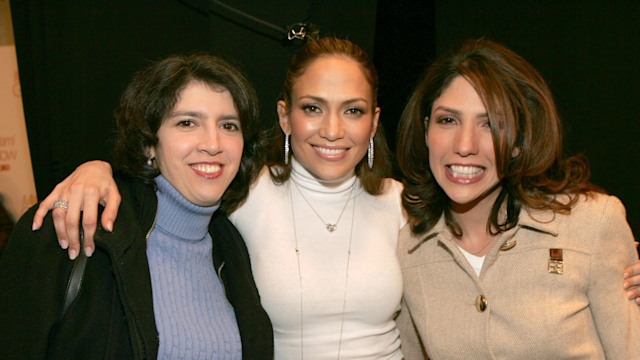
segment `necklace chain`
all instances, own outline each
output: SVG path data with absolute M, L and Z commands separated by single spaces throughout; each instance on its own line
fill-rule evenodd
M 300 263 L 300 251 L 297 234 L 295 214 L 293 202 L 293 194 L 290 192 L 291 207 L 295 245 L 296 258 L 299 278 L 300 296 L 300 351 L 301 355 L 300 359 L 304 360 L 304 319 L 303 302 L 302 275 Z M 353 201 L 352 210 L 351 227 L 349 233 L 349 244 L 347 254 L 347 261 L 345 269 L 345 280 L 340 331 L 338 347 L 337 360 L 341 359 L 340 358 L 346 306 L 347 298 L 348 280 L 352 243 L 353 227 L 355 215 L 355 204 L 356 200 L 354 197 Z M 330 230 L 327 223 L 327 229 L 329 232 L 333 232 L 349 201 L 353 192 L 353 188 L 339 218 L 334 225 L 333 230 Z M 298 188 L 298 190 L 307 204 L 315 211 Z M 316 215 L 322 220 L 322 219 L 316 211 Z
M 337 228 L 337 226 L 351 198 L 355 188 L 355 181 L 350 190 L 349 196 L 338 218 L 335 223 L 326 222 L 314 208 L 304 195 L 299 187 L 296 183 L 292 181 L 298 191 L 304 200 L 311 209 L 321 221 L 329 232 L 334 232 Z

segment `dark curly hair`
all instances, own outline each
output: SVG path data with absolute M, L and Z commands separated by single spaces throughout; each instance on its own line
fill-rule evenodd
M 158 144 L 157 132 L 163 121 L 176 104 L 180 93 L 190 82 L 197 81 L 208 85 L 213 89 L 227 89 L 232 97 L 240 118 L 244 142 L 244 147 L 239 171 L 222 198 L 221 209 L 228 214 L 236 209 L 246 198 L 250 185 L 257 176 L 264 163 L 263 156 L 265 143 L 260 127 L 257 96 L 252 86 L 242 73 L 234 66 L 226 61 L 214 56 L 205 54 L 195 54 L 184 56 L 173 56 L 154 62 L 140 72 L 136 73 L 122 95 L 119 106 L 115 112 L 117 126 L 114 153 L 114 169 L 120 174 L 150 184 L 159 173 L 158 169 L 146 165 L 147 149 Z
M 318 39 L 311 39 L 294 54 L 287 71 L 284 83 L 283 99 L 290 109 L 291 95 L 294 84 L 305 72 L 312 63 L 319 58 L 329 56 L 339 56 L 351 59 L 358 63 L 371 88 L 373 103 L 371 107 L 375 108 L 377 104 L 378 77 L 375 69 L 366 52 L 361 48 L 349 40 L 332 37 L 326 37 Z M 382 180 L 391 175 L 391 156 L 382 124 L 379 123 L 374 139 L 375 153 L 373 169 L 369 169 L 364 158 L 357 165 L 355 171 L 361 182 L 365 191 L 373 195 L 379 194 L 382 190 Z M 277 124 L 270 129 L 270 137 L 274 138 L 267 164 L 280 170 L 271 172 L 272 179 L 277 183 L 282 183 L 289 179 L 291 171 L 291 164 L 285 165 L 284 160 L 284 135 Z
M 522 207 L 536 209 L 547 209 L 557 212 L 569 212 L 577 200 L 577 195 L 600 190 L 588 182 L 590 173 L 586 158 L 580 155 L 566 158 L 563 153 L 563 128 L 550 89 L 539 73 L 526 60 L 502 45 L 487 39 L 466 41 L 458 50 L 441 58 L 429 67 L 417 86 L 404 110 L 399 126 L 397 159 L 404 181 L 403 203 L 408 214 L 412 230 L 416 234 L 424 233 L 433 228 L 443 213 L 448 226 L 456 236 L 462 236 L 462 230 L 449 211 L 449 198 L 435 180 L 429 166 L 429 151 L 425 143 L 425 118 L 430 117 L 433 103 L 457 76 L 461 76 L 470 82 L 481 98 L 488 114 L 495 152 L 498 175 L 501 180 L 501 190 L 493 206 L 487 225 L 488 230 L 492 233 L 505 231 L 516 226 Z M 499 212 L 505 202 L 507 213 L 506 219 L 500 219 Z M 560 201 L 557 195 L 568 195 L 568 201 Z

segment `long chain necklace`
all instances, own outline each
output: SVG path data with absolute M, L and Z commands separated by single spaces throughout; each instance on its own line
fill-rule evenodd
M 292 181 L 298 191 L 304 200 L 311 209 L 322 222 L 326 228 L 328 232 L 334 232 L 337 228 L 337 226 L 352 196 L 355 186 L 355 181 L 352 187 L 349 196 L 338 218 L 335 223 L 326 222 L 314 208 L 304 195 L 299 187 L 296 183 Z
M 301 355 L 300 359 L 304 360 L 304 328 L 303 291 L 302 287 L 303 283 L 302 273 L 300 263 L 300 251 L 297 234 L 296 223 L 292 191 L 290 195 L 295 245 L 296 259 L 299 278 L 300 296 L 300 351 Z M 355 215 L 356 198 L 353 199 L 351 226 L 349 233 L 349 244 L 347 254 L 347 261 L 345 269 L 345 276 L 344 291 L 342 309 L 340 332 L 339 339 L 337 357 L 338 360 L 340 359 L 345 314 L 347 298 L 348 278 L 351 253 L 352 243 L 353 227 Z M 327 223 L 327 229 L 329 232 L 333 232 L 352 195 L 355 182 L 347 201 L 338 220 L 334 226 L 333 230 L 330 230 Z M 298 190 L 311 209 L 322 219 L 306 199 L 296 184 Z

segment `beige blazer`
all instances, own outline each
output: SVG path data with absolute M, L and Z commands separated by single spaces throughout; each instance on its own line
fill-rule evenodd
M 409 360 L 426 358 L 425 351 L 434 359 L 640 359 L 640 307 L 628 300 L 622 287 L 624 268 L 639 260 L 632 233 L 626 221 L 625 209 L 619 200 L 612 196 L 597 194 L 590 198 L 582 197 L 570 215 L 521 211 L 518 226 L 502 235 L 486 256 L 479 278 L 474 272 L 441 219 L 435 228 L 425 236 L 413 237 L 407 225 L 401 233 L 398 253 L 403 273 L 404 287 L 403 307 L 398 320 L 404 356 Z M 562 249 L 561 258 L 555 249 Z

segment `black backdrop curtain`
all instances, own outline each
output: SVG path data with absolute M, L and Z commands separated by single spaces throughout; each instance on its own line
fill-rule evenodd
M 397 122 L 403 106 L 419 74 L 438 53 L 466 38 L 484 36 L 500 41 L 517 51 L 536 66 L 550 83 L 567 128 L 568 151 L 585 153 L 591 160 L 594 182 L 621 198 L 627 208 L 629 221 L 636 235 L 640 232 L 640 197 L 636 192 L 640 171 L 632 147 L 640 135 L 640 119 L 635 109 L 639 101 L 636 89 L 640 88 L 639 55 L 640 1 L 535 2 L 439 0 L 268 1 L 221 1 L 279 28 L 307 20 L 318 26 L 322 35 L 346 36 L 372 54 L 381 78 L 379 100 L 382 110 L 382 121 L 393 149 Z M 261 99 L 264 125 L 275 123 L 275 105 L 292 48 L 274 39 L 249 21 L 224 12 L 214 1 L 198 0 L 69 1 L 63 2 L 17 0 L 11 2 L 11 7 L 29 139 L 38 196 L 42 197 L 81 162 L 91 159 L 110 159 L 112 114 L 121 92 L 133 73 L 150 61 L 170 54 L 206 51 L 219 55 L 239 65 L 255 85 Z

